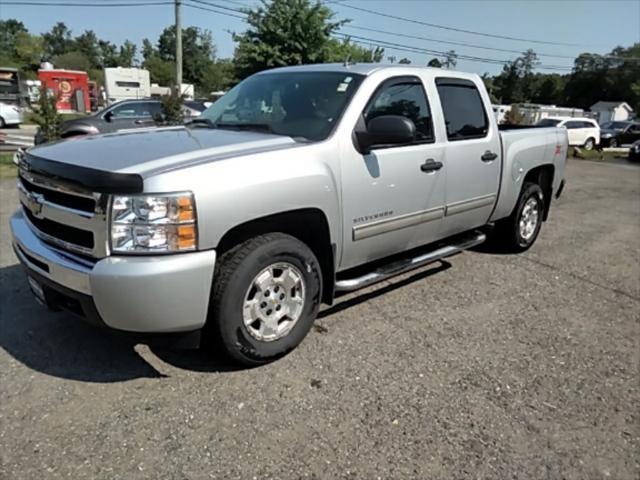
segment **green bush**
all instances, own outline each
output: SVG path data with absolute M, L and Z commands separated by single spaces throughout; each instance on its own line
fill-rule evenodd
M 34 115 L 33 120 L 40 128 L 42 135 L 47 141 L 51 141 L 60 138 L 61 134 L 61 129 L 62 117 L 58 112 L 56 108 L 57 98 L 44 87 L 42 87 L 39 98 L 38 105 L 38 112 Z
M 166 95 L 161 98 L 162 112 L 162 119 L 155 119 L 160 123 L 167 125 L 179 125 L 184 122 L 183 99 L 185 98 L 179 92 L 178 88 L 173 88 L 170 95 Z

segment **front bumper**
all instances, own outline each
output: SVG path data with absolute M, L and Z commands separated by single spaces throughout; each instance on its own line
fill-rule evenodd
M 66 308 L 85 317 L 89 322 L 124 332 L 145 334 L 195 331 L 202 328 L 206 320 L 216 256 L 215 250 L 159 256 L 113 256 L 92 262 L 60 250 L 45 243 L 32 231 L 21 211 L 17 211 L 10 220 L 14 251 L 29 274 L 45 285 L 56 306 Z

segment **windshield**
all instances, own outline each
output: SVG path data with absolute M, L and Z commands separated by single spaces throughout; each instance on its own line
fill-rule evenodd
M 557 126 L 561 121 L 562 120 L 546 118 L 541 120 L 537 123 L 537 126 L 543 126 L 548 127 Z
M 623 130 L 630 124 L 623 122 L 607 122 L 601 125 L 601 129 L 614 130 Z
M 20 89 L 18 74 L 17 72 L 13 71 L 0 70 L 0 93 L 9 94 L 15 94 L 19 93 Z
M 292 72 L 287 73 L 271 73 L 255 75 L 246 79 L 232 89 L 199 116 L 199 123 L 207 121 L 213 128 L 234 128 L 269 132 L 314 141 L 322 140 L 328 137 L 364 77 L 362 75 L 340 72 Z

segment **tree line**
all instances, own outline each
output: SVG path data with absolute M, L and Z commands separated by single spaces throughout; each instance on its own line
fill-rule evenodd
M 226 89 L 247 76 L 264 69 L 290 65 L 333 62 L 381 62 L 384 58 L 384 48 L 364 46 L 347 38 L 338 39 L 333 36 L 350 20 L 338 19 L 326 5 L 310 0 L 263 0 L 261 5 L 251 9 L 243 9 L 248 26 L 244 32 L 232 34 L 236 47 L 232 59 L 217 58 L 215 42 L 210 31 L 191 26 L 183 29 L 183 77 L 185 82 L 195 84 L 198 95 L 205 95 L 212 91 Z M 514 60 L 506 62 L 499 75 L 482 75 L 493 102 L 506 104 L 523 103 L 553 104 L 586 109 L 599 100 L 628 102 L 637 113 L 640 109 L 640 42 L 628 47 L 617 47 L 606 55 L 582 53 L 575 60 L 572 70 L 565 74 L 535 72 L 540 62 L 534 50 L 528 50 Z M 127 40 L 121 46 L 100 38 L 90 29 L 76 36 L 63 22 L 56 23 L 50 31 L 40 35 L 30 33 L 23 23 L 15 19 L 0 20 L 0 65 L 20 67 L 26 78 L 35 78 L 42 59 L 50 60 L 58 68 L 86 70 L 91 78 L 102 82 L 102 68 L 139 66 L 149 70 L 152 82 L 170 86 L 174 82 L 175 42 L 175 26 L 164 28 L 155 42 L 144 38 L 141 48 Z M 453 69 L 457 64 L 457 53 L 452 50 L 441 57 L 427 61 L 428 66 Z M 396 56 L 386 56 L 387 62 L 396 63 Z M 398 63 L 411 63 L 409 59 L 401 58 Z

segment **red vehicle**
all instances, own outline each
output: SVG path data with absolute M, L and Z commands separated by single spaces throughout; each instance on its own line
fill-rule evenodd
M 88 80 L 88 76 L 86 72 L 60 69 L 53 69 L 51 70 L 38 70 L 38 77 L 44 87 L 53 92 L 57 98 L 57 111 L 70 112 L 74 111 L 85 113 L 90 111 L 90 104 Z

